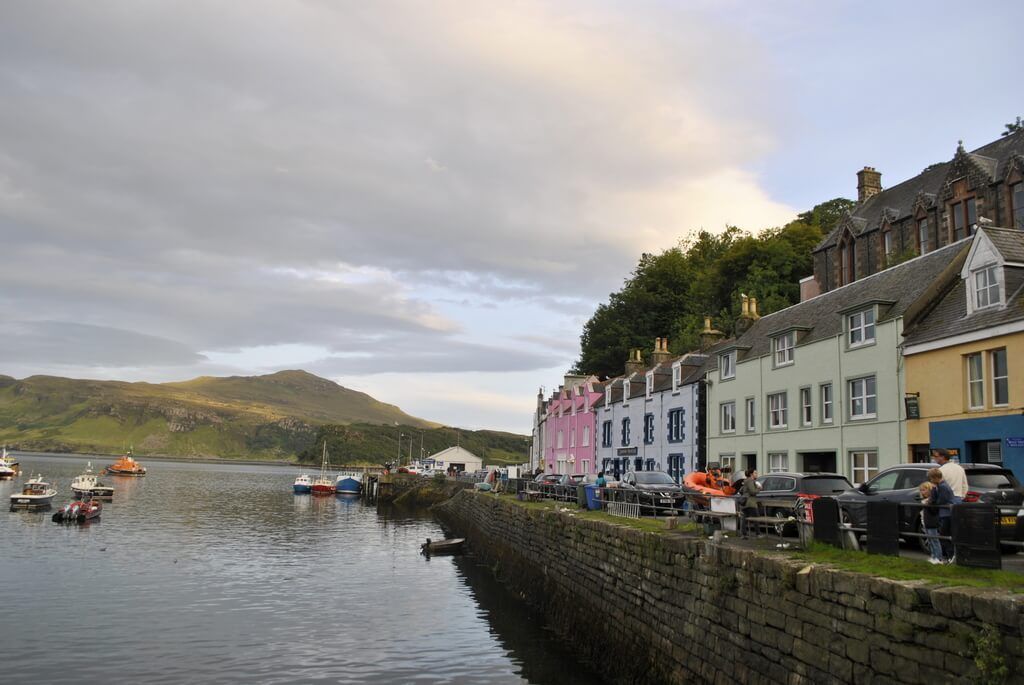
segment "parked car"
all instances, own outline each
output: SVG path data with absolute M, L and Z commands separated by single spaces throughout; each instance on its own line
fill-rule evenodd
M 835 473 L 803 473 L 780 472 L 767 474 L 757 479 L 762 488 L 757 499 L 770 501 L 774 499 L 781 500 L 814 499 L 824 496 L 836 496 L 853 488 L 853 486 L 845 476 Z M 785 519 L 794 515 L 794 510 L 789 507 L 781 508 L 764 506 L 764 515 Z M 787 525 L 785 532 L 793 532 L 796 527 Z
M 562 478 L 562 474 L 553 474 L 543 473 L 535 476 L 534 482 L 538 484 L 553 485 L 558 484 Z
M 559 483 L 561 485 L 574 487 L 584 482 L 584 474 L 566 474 L 561 476 Z
M 635 472 L 631 471 L 624 474 L 614 491 L 614 499 L 627 502 L 636 502 L 641 504 L 641 514 L 665 513 L 682 510 L 685 499 L 684 489 L 666 473 L 659 471 L 645 471 Z
M 867 482 L 838 496 L 844 522 L 848 522 L 859 528 L 866 527 L 868 501 L 890 501 L 902 504 L 919 504 L 918 486 L 927 479 L 927 471 L 937 465 L 928 463 L 899 464 L 884 470 Z M 1010 470 L 987 464 L 962 464 L 966 474 L 969 490 L 963 501 L 997 504 L 1000 512 L 1000 537 L 1005 540 L 1024 541 L 1024 516 L 1019 516 L 1024 499 L 1024 489 Z M 900 507 L 900 522 L 901 532 L 921 533 L 920 507 Z M 916 538 L 922 549 L 927 551 L 924 538 Z M 1018 551 L 1018 547 L 1005 547 L 1008 552 Z

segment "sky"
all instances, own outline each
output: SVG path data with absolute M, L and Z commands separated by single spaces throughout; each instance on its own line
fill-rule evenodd
M 300 367 L 432 420 L 456 426 L 529 432 L 536 392 L 556 387 L 578 354 L 579 332 L 597 304 L 621 286 L 642 252 L 665 250 L 693 231 L 776 227 L 825 199 L 855 196 L 856 170 L 874 165 L 890 186 L 952 156 L 960 139 L 969 150 L 991 141 L 1024 110 L 1019 91 L 1018 28 L 1024 19 L 1024 3 L 714 2 L 340 2 L 315 0 L 224 2 L 13 0 L 0 6 L 0 373 L 20 378 L 36 374 L 157 382 L 207 375 L 253 375 Z

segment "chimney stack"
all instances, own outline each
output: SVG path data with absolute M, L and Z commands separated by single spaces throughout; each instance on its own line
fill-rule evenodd
M 652 366 L 658 365 L 667 361 L 671 358 L 671 354 L 668 348 L 668 338 L 657 338 L 651 358 L 651 362 Z
M 741 293 L 741 313 L 735 323 L 735 334 L 737 338 L 743 335 L 753 324 L 756 319 L 756 299 Z
M 704 321 L 705 321 L 704 330 L 700 332 L 701 347 L 701 351 L 705 352 L 725 337 L 724 333 L 711 327 L 711 316 L 705 316 Z
M 881 173 L 876 171 L 873 167 L 865 166 L 861 171 L 857 172 L 858 184 L 857 188 L 858 192 L 858 202 L 862 203 L 871 197 L 882 191 L 881 178 Z
M 645 370 L 645 366 L 640 349 L 631 349 L 629 358 L 626 363 L 625 368 L 625 374 L 628 376 L 637 373 L 641 373 Z

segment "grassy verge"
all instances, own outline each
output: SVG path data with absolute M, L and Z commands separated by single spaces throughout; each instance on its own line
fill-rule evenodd
M 1024 594 L 1024 575 L 1011 572 L 961 567 L 954 565 L 943 566 L 931 564 L 922 560 L 868 554 L 862 551 L 842 550 L 820 543 L 812 543 L 807 550 L 791 553 L 792 557 L 814 563 L 826 564 L 847 570 L 895 580 L 923 580 L 938 584 L 951 586 L 955 585 L 985 588 L 1000 588 Z

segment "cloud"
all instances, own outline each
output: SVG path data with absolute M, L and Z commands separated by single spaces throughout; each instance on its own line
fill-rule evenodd
M 8 365 L 32 364 L 102 367 L 168 366 L 185 366 L 200 363 L 206 358 L 178 342 L 128 330 L 70 322 L 44 321 L 31 322 L 11 321 L 5 323 L 4 333 L 0 338 L 0 358 Z
M 0 219 L 4 256 L 0 277 L 0 306 L 13 320 L 71 322 L 61 330 L 50 329 L 52 354 L 61 360 L 81 330 L 121 329 L 168 342 L 149 358 L 115 346 L 104 363 L 171 368 L 192 354 L 222 355 L 308 346 L 327 350 L 321 369 L 365 374 L 376 364 L 406 371 L 538 368 L 550 351 L 519 350 L 516 335 L 548 335 L 587 313 L 629 271 L 641 251 L 662 249 L 698 226 L 715 230 L 734 222 L 754 229 L 783 222 L 793 211 L 764 194 L 750 169 L 776 144 L 754 108 L 742 108 L 717 93 L 736 88 L 753 103 L 772 83 L 761 70 L 747 69 L 761 58 L 755 43 L 698 8 L 647 6 L 642 10 L 591 3 L 276 3 L 140 3 L 115 0 L 53 9 L 44 3 L 6 4 L 0 11 Z M 80 359 L 86 369 L 102 357 L 95 349 Z

